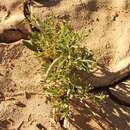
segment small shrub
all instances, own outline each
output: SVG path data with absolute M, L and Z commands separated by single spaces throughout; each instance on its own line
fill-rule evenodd
M 84 37 L 83 33 L 79 34 L 81 33 L 74 32 L 72 28 L 68 22 L 64 21 L 59 21 L 54 17 L 52 16 L 43 22 L 40 27 L 40 32 L 33 32 L 30 41 L 26 41 L 25 44 L 26 46 L 35 52 L 37 56 L 39 56 L 43 57 L 44 61 L 46 61 L 47 62 L 42 65 L 43 75 L 44 73 L 44 78 L 42 81 L 43 86 L 45 94 L 46 94 L 48 101 L 50 101 L 54 108 L 54 111 L 56 119 L 61 120 L 70 116 L 71 112 L 70 110 L 70 106 L 71 100 L 77 98 L 81 100 L 82 100 L 89 96 L 91 97 L 89 92 L 88 94 L 89 89 L 90 91 L 91 85 L 88 83 L 84 83 L 80 75 L 80 72 L 84 72 L 87 74 L 91 73 L 92 70 L 95 64 L 92 53 L 86 48 L 81 48 L 80 43 Z

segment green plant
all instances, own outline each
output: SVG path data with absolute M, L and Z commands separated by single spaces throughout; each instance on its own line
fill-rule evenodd
M 54 16 L 52 16 L 39 25 L 40 25 L 40 32 L 33 32 L 31 37 L 29 41 L 24 42 L 26 46 L 35 52 L 37 56 L 39 56 L 43 58 L 45 62 L 42 66 L 43 73 L 44 77 L 42 81 L 44 91 L 47 97 L 47 100 L 51 102 L 55 111 L 55 114 L 56 120 L 61 120 L 70 116 L 71 113 L 70 108 L 71 100 L 77 98 L 81 100 L 85 99 L 87 97 L 92 97 L 88 91 L 90 90 L 91 86 L 88 82 L 83 82 L 81 74 L 82 72 L 86 74 L 86 75 L 92 72 L 93 68 L 96 63 L 93 58 L 93 56 L 91 52 L 86 48 L 80 47 L 80 43 L 83 39 L 85 37 L 84 33 L 80 33 L 74 32 L 72 28 L 69 23 L 65 21 L 61 21 L 57 20 Z

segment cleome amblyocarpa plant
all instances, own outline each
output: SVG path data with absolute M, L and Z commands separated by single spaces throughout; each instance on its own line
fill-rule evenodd
M 59 120 L 66 118 L 71 114 L 70 107 L 71 100 L 77 98 L 82 100 L 90 95 L 89 94 L 88 92 L 91 86 L 89 83 L 83 83 L 81 78 L 78 73 L 80 72 L 84 72 L 88 75 L 92 70 L 95 64 L 92 53 L 86 48 L 80 47 L 80 43 L 83 39 L 84 35 L 73 31 L 73 30 L 69 23 L 65 21 L 60 21 L 55 17 L 52 16 L 43 22 L 40 27 L 40 31 L 38 32 L 33 32 L 31 36 L 30 40 L 25 42 L 25 45 L 36 53 L 36 54 L 44 59 L 44 63 L 42 66 L 42 68 L 44 75 L 42 82 L 45 94 L 46 94 L 48 101 L 50 101 L 55 111 L 55 117 Z

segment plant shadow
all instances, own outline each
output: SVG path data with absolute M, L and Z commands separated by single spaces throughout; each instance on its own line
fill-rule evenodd
M 43 6 L 40 7 L 49 7 L 57 5 L 59 3 L 60 3 L 61 0 L 35 0 L 35 1 Z
M 72 105 L 74 109 L 73 115 L 73 119 L 70 119 L 70 124 L 76 128 L 76 129 L 81 130 L 116 130 L 114 129 L 121 130 L 129 130 L 130 128 L 130 108 L 123 106 L 119 105 L 115 103 L 110 99 L 107 99 L 105 102 L 99 105 L 96 104 L 89 101 L 83 102 L 85 103 L 80 103 L 77 101 L 73 101 Z
M 120 102 L 117 102 L 113 99 L 109 97 L 103 102 L 102 103 L 98 103 L 88 100 L 82 103 L 81 103 L 77 100 L 73 100 L 72 103 L 73 112 L 72 117 L 74 118 L 70 119 L 70 124 L 76 128 L 76 130 L 129 130 L 130 128 L 130 107 L 128 107 L 118 104 Z M 100 67 L 100 71 L 105 75 L 100 75 L 101 74 L 99 71 L 99 74 L 101 77 L 97 77 L 97 75 L 91 74 L 93 80 L 95 77 L 95 83 L 96 85 L 97 81 L 99 82 L 99 86 L 98 87 L 101 85 L 103 89 L 100 91 L 104 91 L 106 89 L 103 86 L 107 85 L 112 82 L 112 84 L 114 83 L 115 79 L 123 79 L 118 81 L 122 81 L 120 82 L 116 81 L 117 83 L 117 87 L 120 88 L 119 90 L 115 88 L 114 87 L 115 91 L 114 95 L 115 95 L 119 98 L 124 100 L 125 101 L 129 101 L 130 97 L 129 95 L 130 91 L 130 89 L 129 74 L 127 78 L 127 69 L 122 70 L 122 72 L 124 72 L 122 76 L 120 72 L 121 71 L 114 72 L 110 72 L 108 69 L 101 66 Z M 84 81 L 88 80 L 88 76 L 84 76 L 86 75 L 86 73 L 82 73 L 82 81 Z M 100 87 L 99 90 L 101 89 Z

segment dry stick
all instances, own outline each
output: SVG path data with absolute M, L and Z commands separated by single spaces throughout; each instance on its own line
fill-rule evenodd
M 22 121 L 16 130 L 20 130 L 22 126 L 24 123 L 24 121 Z
M 24 2 L 23 9 L 24 15 L 26 19 L 29 24 L 30 27 L 33 32 L 37 31 L 35 32 L 41 32 L 41 30 L 31 22 L 35 21 L 34 20 L 32 13 L 32 7 L 31 9 L 32 5 L 32 2 L 33 4 L 32 0 L 25 0 Z M 37 23 L 36 19 L 35 22 L 36 23 Z

